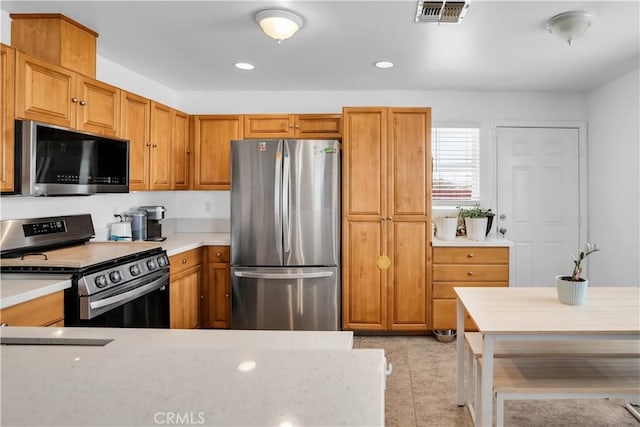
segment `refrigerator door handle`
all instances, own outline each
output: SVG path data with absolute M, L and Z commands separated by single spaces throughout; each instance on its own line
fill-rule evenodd
M 326 272 L 297 273 L 290 274 L 286 273 L 263 273 L 243 271 L 237 271 L 233 273 L 237 277 L 251 278 L 264 279 L 297 279 L 318 278 L 322 278 L 334 276 L 332 271 Z
M 274 219 L 276 242 L 276 251 L 280 259 L 283 259 L 282 246 L 282 211 L 281 213 L 282 200 L 281 195 L 282 185 L 281 181 L 282 177 L 282 142 L 279 142 L 276 154 L 274 186 L 274 206 L 275 212 Z
M 289 195 L 290 189 L 290 160 L 288 146 L 285 140 L 285 148 L 283 164 L 282 194 L 283 218 L 283 223 L 284 233 L 283 237 L 284 243 L 284 252 L 289 254 L 291 247 L 290 213 L 290 205 L 289 207 L 290 199 Z

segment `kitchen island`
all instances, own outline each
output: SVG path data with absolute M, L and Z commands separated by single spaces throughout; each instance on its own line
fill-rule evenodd
M 352 349 L 352 332 L 231 331 L 75 328 L 7 328 L 2 329 L 1 412 L 3 425 L 146 425 L 177 424 L 225 425 L 384 425 L 385 358 L 383 350 Z

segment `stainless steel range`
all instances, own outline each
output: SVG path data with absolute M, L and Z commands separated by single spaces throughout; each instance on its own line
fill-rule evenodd
M 165 252 L 157 243 L 141 242 L 88 242 L 95 234 L 90 214 L 79 215 L 0 221 L 1 250 L 0 269 L 3 275 L 10 274 L 58 274 L 72 277 L 72 288 L 65 290 L 65 326 L 144 327 L 169 328 L 169 261 Z

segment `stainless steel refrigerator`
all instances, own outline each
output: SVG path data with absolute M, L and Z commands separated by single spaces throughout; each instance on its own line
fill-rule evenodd
M 340 274 L 340 143 L 334 140 L 232 140 L 231 205 L 231 249 L 232 329 L 310 330 L 339 330 L 341 299 Z

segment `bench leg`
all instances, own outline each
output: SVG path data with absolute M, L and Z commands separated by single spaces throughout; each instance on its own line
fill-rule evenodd
M 630 404 L 632 403 L 627 403 L 625 406 L 626 409 L 639 421 L 640 421 L 640 413 L 636 407 L 639 405 Z
M 504 398 L 502 394 L 500 393 L 496 393 L 496 427 L 503 427 L 504 423 Z

